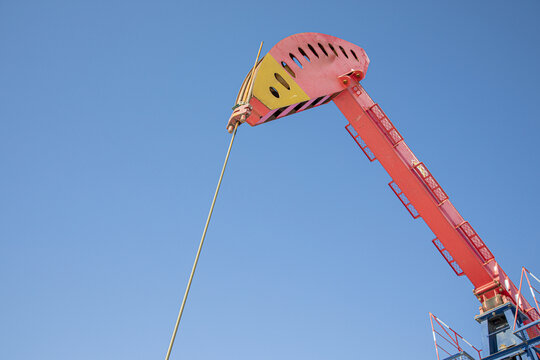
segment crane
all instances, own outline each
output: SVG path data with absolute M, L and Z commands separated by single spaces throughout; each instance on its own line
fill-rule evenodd
M 422 218 L 434 234 L 433 244 L 457 276 L 464 276 L 474 285 L 473 293 L 481 304 L 480 313 L 474 318 L 481 324 L 484 349 L 477 355 L 483 359 L 539 359 L 540 329 L 540 314 L 538 306 L 534 307 L 529 303 L 497 262 L 495 257 L 470 223 L 463 218 L 451 202 L 449 197 L 425 164 L 415 156 L 400 133 L 379 105 L 368 94 L 360 82 L 365 78 L 370 61 L 364 49 L 345 40 L 321 33 L 300 33 L 281 40 L 249 71 L 241 87 L 231 116 L 227 124 L 227 130 L 232 133 L 244 122 L 255 127 L 303 111 L 334 102 L 349 122 L 345 127 L 353 139 L 371 162 L 378 161 L 391 177 L 390 188 L 414 219 Z M 469 354 L 461 352 L 446 359 L 472 358 Z

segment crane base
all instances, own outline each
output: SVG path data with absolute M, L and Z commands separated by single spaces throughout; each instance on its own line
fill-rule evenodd
M 540 336 L 538 330 L 530 326 L 524 324 L 527 318 L 521 311 L 518 312 L 517 319 L 515 319 L 516 309 L 515 305 L 511 303 L 506 303 L 474 317 L 481 325 L 483 347 L 482 356 L 482 360 L 540 360 L 540 350 L 536 347 L 540 345 Z M 516 324 L 516 330 L 513 330 L 514 321 Z

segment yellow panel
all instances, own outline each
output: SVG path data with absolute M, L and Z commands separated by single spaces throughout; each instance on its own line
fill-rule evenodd
M 255 97 L 270 109 L 280 108 L 304 101 L 311 100 L 308 96 L 300 87 L 283 67 L 268 53 L 263 59 L 257 70 L 256 77 L 253 87 L 253 96 Z M 281 75 L 281 81 L 285 81 L 284 85 L 277 79 L 275 74 Z M 271 87 L 279 94 L 279 98 L 273 95 Z M 287 89 L 286 85 L 289 85 L 290 89 Z

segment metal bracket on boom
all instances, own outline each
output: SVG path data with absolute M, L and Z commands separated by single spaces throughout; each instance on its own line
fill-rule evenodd
M 462 276 L 465 274 L 459 265 L 450 253 L 444 246 L 441 241 L 437 238 L 435 238 L 432 242 L 440 253 L 450 266 L 457 276 Z
M 410 201 L 396 183 L 392 180 L 389 184 L 390 187 L 394 193 L 405 207 L 413 218 L 416 219 L 420 217 L 420 215 Z
M 375 155 L 373 153 L 361 138 L 359 134 L 356 133 L 356 136 L 353 132 L 355 128 L 352 128 L 350 123 L 344 127 L 363 152 L 370 161 L 371 162 L 375 161 L 376 159 Z
M 338 77 L 338 78 L 340 82 L 344 88 L 347 88 L 352 85 L 352 84 L 357 83 L 362 80 L 365 76 L 364 72 L 360 70 L 354 70 L 350 72 L 342 75 Z

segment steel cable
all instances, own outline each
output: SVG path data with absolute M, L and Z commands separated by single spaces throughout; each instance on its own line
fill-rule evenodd
M 237 122 L 234 129 L 228 149 L 213 199 L 207 219 L 199 246 L 197 251 L 195 259 L 188 282 L 181 305 L 171 339 L 165 359 L 169 360 L 172 349 L 181 319 L 190 289 L 191 285 L 205 239 L 207 231 L 213 211 L 219 191 L 224 174 L 228 161 L 230 154 L 237 130 L 239 122 Z

